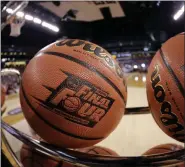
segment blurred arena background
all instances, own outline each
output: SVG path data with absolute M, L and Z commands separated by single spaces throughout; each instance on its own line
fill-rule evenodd
M 1 73 L 2 71 L 1 80 L 2 84 L 5 85 L 7 92 L 5 105 L 3 106 L 5 109 L 2 119 L 14 127 L 30 135 L 33 133 L 25 120 L 20 107 L 19 96 L 20 77 L 31 58 L 43 47 L 57 40 L 69 38 L 87 40 L 97 44 L 108 50 L 119 63 L 127 79 L 128 89 L 128 97 L 127 108 L 138 107 L 147 107 L 148 105 L 145 86 L 147 69 L 155 53 L 166 40 L 175 35 L 184 31 L 184 14 L 175 14 L 184 11 L 184 2 L 167 1 L 139 2 L 134 1 L 128 2 L 127 1 L 121 2 L 113 1 L 65 2 L 61 1 L 48 2 L 30 1 L 24 9 L 16 13 L 16 17 L 1 31 Z M 97 145 L 109 147 L 121 155 L 126 156 L 136 156 L 141 154 L 148 149 L 156 145 L 166 143 L 170 143 L 183 144 L 174 140 L 163 133 L 156 124 L 149 112 L 133 112 L 130 110 L 123 118 L 117 129 L 107 138 Z M 1 1 L 2 21 L 6 22 L 7 16 L 11 14 L 19 4 L 18 3 L 7 7 L 8 1 Z M 5 133 L 8 140 L 13 150 L 18 157 L 22 143 L 7 133 Z M 7 155 L 6 147 L 3 147 Z

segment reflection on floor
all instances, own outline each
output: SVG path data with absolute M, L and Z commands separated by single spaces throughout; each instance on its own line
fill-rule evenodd
M 129 74 L 125 74 L 125 75 L 127 79 L 127 85 L 129 85 L 129 87 L 139 87 L 144 88 L 146 85 L 146 73 L 142 73 L 134 72 L 136 73 Z
M 123 117 L 120 123 L 114 132 L 107 138 L 98 144 L 99 145 L 107 147 L 112 149 L 120 155 L 125 156 L 138 156 L 150 148 L 159 144 L 172 143 L 179 144 L 183 146 L 183 143 L 178 142 L 164 134 L 160 128 L 158 127 L 150 113 L 146 114 L 126 115 Z M 7 97 L 5 105 L 7 106 L 6 112 L 3 115 L 3 120 L 14 127 L 30 135 L 32 134 L 29 126 L 24 118 L 20 108 L 19 95 L 18 94 Z M 128 98 L 127 107 L 148 106 L 147 101 L 146 95 L 145 82 L 142 81 L 143 75 L 135 74 L 137 75 L 129 76 L 128 81 L 129 85 L 128 90 Z M 16 139 L 6 132 L 5 133 L 6 137 L 8 140 L 14 152 L 19 156 L 19 152 L 22 145 L 20 141 Z M 137 76 L 139 80 L 132 81 Z M 136 84 L 133 83 L 136 82 Z

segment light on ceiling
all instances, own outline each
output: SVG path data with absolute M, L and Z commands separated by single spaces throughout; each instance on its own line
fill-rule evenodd
M 5 58 L 2 58 L 1 61 L 4 62 L 8 59 Z
M 4 6 L 2 10 L 2 11 L 6 9 L 8 7 Z
M 181 9 L 178 10 L 176 14 L 175 14 L 173 18 L 174 18 L 174 20 L 180 19 L 179 18 L 184 12 L 184 4 L 181 8 Z
M 19 17 L 23 17 L 24 15 L 24 13 L 22 12 L 18 12 L 15 14 Z
M 148 47 L 143 47 L 145 48 L 142 50 L 147 51 L 150 49 Z
M 56 26 L 48 23 L 44 21 L 42 22 L 43 21 L 38 18 L 33 18 L 33 16 L 26 14 L 22 13 L 24 12 L 17 12 L 16 15 L 20 17 L 23 17 L 25 15 L 25 19 L 31 21 L 35 22 L 33 23 L 41 24 L 42 26 L 47 28 L 53 31 L 58 32 L 59 32 L 59 28 Z M 6 8 L 6 12 L 10 14 L 12 14 L 14 11 L 10 8 Z
M 42 24 L 42 26 L 50 29 L 56 32 L 60 31 L 59 30 L 59 28 L 53 25 L 43 21 Z
M 134 80 L 137 81 L 139 80 L 139 77 L 137 76 L 135 76 Z
M 42 21 L 38 18 L 34 18 L 33 21 L 34 23 L 41 24 Z
M 141 67 L 145 68 L 143 67 L 147 66 L 143 63 L 141 65 Z
M 26 20 L 32 21 L 33 20 L 33 16 L 29 15 L 26 14 L 25 17 Z
M 6 11 L 7 13 L 12 14 L 13 12 L 14 11 L 10 8 L 7 8 Z
M 135 70 L 136 69 L 139 67 L 136 65 L 133 66 Z
M 153 40 L 151 41 L 156 41 L 156 40 L 153 33 L 150 33 L 150 38 Z

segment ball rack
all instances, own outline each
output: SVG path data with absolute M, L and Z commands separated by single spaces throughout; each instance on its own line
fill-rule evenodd
M 134 167 L 135 166 L 140 167 L 145 166 L 149 167 L 150 166 L 167 166 L 169 167 L 184 161 L 185 159 L 185 149 L 180 150 L 168 153 L 144 156 L 133 156 L 125 157 L 121 156 L 119 157 L 111 156 L 95 155 L 91 154 L 83 153 L 77 151 L 64 148 L 57 147 L 48 143 L 34 139 L 30 136 L 20 131 L 9 125 L 3 121 L 1 123 L 3 129 L 5 130 L 13 136 L 25 144 L 38 151 L 41 153 L 54 158 L 58 160 L 62 160 L 63 161 L 68 162 L 77 166 L 81 166 L 86 167 L 84 166 L 93 167 L 125 167 L 130 166 Z M 21 163 L 15 155 L 5 137 L 3 130 L 2 131 L 2 139 L 4 142 L 10 153 L 19 167 L 22 167 Z

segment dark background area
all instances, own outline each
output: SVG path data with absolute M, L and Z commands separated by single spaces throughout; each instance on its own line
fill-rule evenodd
M 59 26 L 61 32 L 55 33 L 27 21 L 21 30 L 22 34 L 18 37 L 13 37 L 9 36 L 10 30 L 10 26 L 7 26 L 2 32 L 2 36 L 1 40 L 2 44 L 2 52 L 7 52 L 8 54 L 1 56 L 15 60 L 19 59 L 24 60 L 28 60 L 33 57 L 35 53 L 43 47 L 59 39 L 68 38 L 77 38 L 91 41 L 103 47 L 112 53 L 133 52 L 143 51 L 144 47 L 148 47 L 150 51 L 155 52 L 161 45 L 164 42 L 169 38 L 179 33 L 184 31 L 184 15 L 180 17 L 176 22 L 172 17 L 183 4 L 183 2 L 177 1 L 178 2 L 170 1 L 156 1 L 152 2 L 148 1 L 138 2 L 133 1 L 129 2 L 123 1 L 119 3 L 126 16 L 119 18 L 112 18 L 109 8 L 100 9 L 104 19 L 91 22 L 79 21 L 75 21 L 75 13 L 66 13 L 65 18 L 61 18 L 50 11 L 42 7 L 37 0 L 37 2 L 29 2 L 29 5 L 24 10 L 25 12 L 37 15 L 42 19 Z M 26 54 L 24 56 L 23 54 L 14 56 L 9 54 L 11 52 L 22 52 Z M 58 2 L 56 1 L 52 3 L 57 6 L 62 5 L 63 2 Z M 122 57 L 123 54 L 119 54 L 118 57 Z M 3 6 L 8 2 L 4 2 Z M 72 17 L 74 19 L 66 19 Z M 152 35 L 154 39 L 151 38 Z

